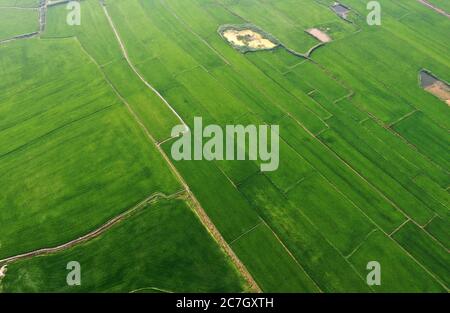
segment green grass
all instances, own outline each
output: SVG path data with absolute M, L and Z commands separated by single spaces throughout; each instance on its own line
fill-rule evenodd
M 239 255 L 241 260 L 246 264 L 248 269 L 262 289 L 266 292 L 318 292 L 319 289 L 297 261 L 291 256 L 286 248 L 281 245 L 269 227 L 265 224 L 261 223 L 256 227 L 233 243 L 232 247 Z
M 425 232 L 416 225 L 410 222 L 406 223 L 400 230 L 393 235 L 393 238 L 401 244 L 408 252 L 431 272 L 445 285 L 449 285 L 450 281 L 450 274 L 446 268 L 450 261 L 450 256 L 447 250 Z
M 20 35 L 27 34 L 38 31 L 39 27 L 38 18 L 38 10 L 25 10 L 13 8 L 0 8 L 0 40 L 10 39 L 11 38 Z
M 351 23 L 344 22 L 329 9 L 332 0 L 247 0 L 126 1 L 108 0 L 105 4 L 135 66 L 191 127 L 194 116 L 202 116 L 205 124 L 280 124 L 280 166 L 277 172 L 258 174 L 260 162 L 200 161 L 173 162 L 207 214 L 264 291 L 346 292 L 395 291 L 444 291 L 448 289 L 448 260 L 443 247 L 448 247 L 449 202 L 448 147 L 449 112 L 446 104 L 419 88 L 418 73 L 423 67 L 449 82 L 448 19 L 415 1 L 397 2 L 382 0 L 382 27 L 367 26 L 365 1 L 348 0 L 344 3 L 352 7 Z M 0 206 L 0 257 L 70 240 L 92 230 L 154 192 L 174 193 L 181 188 L 157 150 L 142 129 L 143 125 L 158 142 L 168 139 L 172 127 L 180 122 L 166 104 L 139 79 L 126 62 L 100 4 L 95 0 L 84 0 L 82 4 L 82 26 L 67 26 L 65 5 L 49 8 L 46 29 L 39 39 L 17 41 L 0 47 L 0 183 L 6 195 L 0 202 Z M 165 242 L 157 241 L 149 264 L 139 259 L 118 262 L 111 277 L 104 271 L 90 270 L 89 283 L 80 290 L 128 291 L 133 288 L 199 291 L 241 291 L 245 288 L 222 255 L 208 259 L 198 251 L 174 251 L 173 247 L 187 248 L 187 239 L 177 235 Z M 47 268 L 84 249 L 103 249 L 101 255 L 85 256 L 83 262 L 103 263 L 111 245 L 103 242 L 128 235 L 125 229 L 138 222 L 142 237 L 160 229 L 156 221 L 136 218 L 154 212 L 151 208 L 89 243 L 53 256 L 34 259 L 11 265 L 6 279 L 11 290 L 60 290 L 62 281 L 45 287 L 37 282 Z M 252 23 L 279 39 L 286 47 L 303 53 L 318 42 L 303 31 L 310 27 L 326 28 L 335 40 L 314 52 L 310 61 L 297 57 L 283 47 L 270 51 L 243 54 L 235 50 L 216 32 L 221 25 Z M 189 210 L 183 217 L 154 215 L 178 232 L 205 233 Z M 382 268 L 382 286 L 370 288 L 365 282 L 367 261 L 378 260 Z M 37 18 L 6 18 L 2 31 L 13 33 Z M 119 259 L 139 253 L 140 240 L 134 246 L 116 251 Z M 173 260 L 188 254 L 187 273 L 182 273 Z M 218 273 L 196 273 L 199 265 Z M 173 140 L 161 146 L 169 154 Z M 126 101 L 137 116 L 131 115 L 122 100 Z M 213 241 L 205 251 L 218 251 Z M 169 265 L 176 269 L 176 275 L 168 274 Z M 164 274 L 159 280 L 153 277 L 160 271 Z M 1 5 L 10 5 L 12 1 L 0 0 Z M 26 0 L 12 3 L 32 4 Z
M 5 292 L 87 292 L 94 290 L 98 292 L 131 292 L 147 288 L 154 288 L 171 292 L 241 292 L 247 288 L 243 280 L 232 266 L 230 261 L 219 248 L 191 210 L 180 200 L 172 200 L 150 205 L 108 230 L 101 236 L 83 244 L 55 254 L 21 261 L 8 266 L 7 277 L 1 281 L 0 289 Z M 66 277 L 69 272 L 66 268 L 67 263 L 75 260 L 81 264 L 81 286 L 70 287 L 66 283 Z
M 297 206 L 290 202 L 262 175 L 258 175 L 248 180 L 240 186 L 240 190 L 249 200 L 262 217 L 266 221 L 305 270 L 324 292 L 341 292 L 345 291 L 362 292 L 370 292 L 369 288 L 358 275 L 351 266 L 333 245 L 325 238 L 320 229 L 314 226 L 306 217 Z
M 372 286 L 373 289 L 379 292 L 446 292 L 445 288 L 437 281 L 403 250 L 392 240 L 380 232 L 376 232 L 371 234 L 364 244 L 351 256 L 350 260 L 357 270 L 363 275 L 368 275 L 366 268 L 368 262 L 373 261 L 379 262 L 381 266 L 381 286 Z
M 16 223 L 5 223 L 1 230 L 1 258 L 43 247 L 59 244 L 79 236 L 124 211 L 155 192 L 173 193 L 181 189 L 159 153 L 115 96 L 94 65 L 82 52 L 75 40 L 67 39 L 62 41 L 21 41 L 1 48 L 1 62 L 9 71 L 2 81 L 0 89 L 7 90 L 1 98 L 1 109 L 2 113 L 0 139 L 1 144 L 0 171 L 4 197 L 0 204 L 1 220 L 16 220 Z M 22 63 L 14 63 L 18 55 L 22 57 Z

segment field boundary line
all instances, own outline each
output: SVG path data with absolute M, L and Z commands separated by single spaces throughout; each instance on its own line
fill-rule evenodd
M 160 199 L 164 199 L 168 200 L 173 199 L 185 191 L 183 190 L 170 195 L 166 195 L 160 192 L 153 193 L 149 196 L 134 206 L 113 218 L 108 221 L 98 228 L 78 238 L 57 246 L 48 248 L 43 248 L 29 252 L 13 256 L 0 260 L 0 265 L 4 265 L 21 260 L 44 255 L 53 254 L 73 247 L 91 240 L 98 237 L 117 224 L 131 216 L 148 204 L 154 203 Z
M 251 232 L 255 229 L 259 227 L 262 223 L 263 225 L 263 220 L 260 220 L 257 224 L 253 226 L 249 229 L 245 231 L 237 237 L 235 239 L 231 240 L 229 244 L 230 246 L 232 245 L 240 239 Z
M 406 221 L 405 221 L 395 229 L 389 234 L 387 235 L 390 237 L 391 237 L 396 233 L 405 225 L 412 220 L 409 218 L 408 217 Z

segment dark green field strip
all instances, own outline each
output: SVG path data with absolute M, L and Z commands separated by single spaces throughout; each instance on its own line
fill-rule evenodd
M 433 216 L 433 212 L 422 202 L 411 194 L 401 185 L 369 159 L 354 146 L 355 142 L 347 142 L 342 136 L 343 132 L 338 133 L 333 130 L 329 130 L 321 135 L 321 140 L 353 167 L 366 179 L 380 190 L 403 211 L 422 225 L 428 222 Z M 358 148 L 364 148 L 369 149 L 369 147 L 360 145 Z
M 309 275 L 319 286 L 324 292 L 339 292 L 350 291 L 361 292 L 370 290 L 363 280 L 354 270 L 344 258 L 324 237 L 321 230 L 312 225 L 308 219 L 272 185 L 268 179 L 262 175 L 257 175 L 244 183 L 239 187 L 240 191 L 244 194 L 254 207 L 282 241 Z
M 156 149 L 152 146 L 124 107 L 115 107 L 82 120 L 48 136 L 39 142 L 1 160 L 0 165 L 2 191 L 3 199 L 0 203 L 0 220 L 4 221 L 0 233 L 1 241 L 0 258 L 30 251 L 38 248 L 60 244 L 78 237 L 97 227 L 155 192 L 171 194 L 181 189 Z
M 344 194 L 374 221 L 378 225 L 386 232 L 391 232 L 404 222 L 407 219 L 367 181 L 355 172 L 340 159 L 329 149 L 319 141 L 306 132 L 302 127 L 289 118 L 281 120 L 280 127 L 285 131 L 280 134 L 294 149 L 328 180 Z
M 146 127 L 155 138 L 159 141 L 170 137 L 173 126 L 180 124 L 180 122 L 176 116 L 164 102 L 138 78 L 128 65 L 124 59 L 120 61 L 112 63 L 102 68 L 109 80 L 120 94 L 140 117 Z
M 308 217 L 327 239 L 344 255 L 350 254 L 356 247 L 375 227 L 361 212 L 356 206 L 349 201 L 325 179 L 317 173 L 304 179 L 293 189 L 287 195 L 288 199 L 293 202 L 296 207 L 301 210 L 304 215 Z
M 435 207 L 436 212 L 440 213 L 442 217 L 449 213 L 448 209 L 450 208 L 450 195 L 448 191 L 442 188 L 436 183 L 427 176 L 423 175 L 419 175 L 414 178 L 415 184 L 424 190 L 426 190 L 429 195 L 434 199 L 434 203 L 436 202 L 440 203 L 442 208 L 447 208 L 447 210 L 443 210 L 437 211 L 437 208 Z
M 440 241 L 442 245 L 447 248 L 447 251 L 449 249 L 450 245 L 449 241 L 450 235 L 450 216 L 446 214 L 446 216 L 442 218 L 438 217 L 435 218 L 425 227 L 426 231 L 439 241 Z
M 416 225 L 411 222 L 409 222 L 392 236 L 398 242 L 418 261 L 426 268 L 435 275 L 437 279 L 441 281 L 447 288 L 450 284 L 450 271 L 448 267 L 450 263 L 450 255 L 446 249 L 434 239 Z
M 316 285 L 297 262 L 281 244 L 269 227 L 266 224 L 262 223 L 230 245 L 239 256 L 264 292 L 318 292 L 319 290 Z
M 446 290 L 435 278 L 424 269 L 401 248 L 397 243 L 380 232 L 376 232 L 371 234 L 364 244 L 349 258 L 361 275 L 367 275 L 370 271 L 366 269 L 368 262 L 373 261 L 379 262 L 381 267 L 381 286 L 371 286 L 378 292 L 445 292 Z
M 428 176 L 431 179 L 440 185 L 440 187 L 445 189 L 450 183 L 450 175 L 440 167 L 415 149 L 410 146 L 407 141 L 403 139 L 395 133 L 382 127 L 373 120 L 368 118 L 362 125 L 381 141 L 391 148 L 390 150 L 397 154 L 406 161 L 399 161 L 399 164 L 403 166 L 409 173 L 416 174 L 421 173 Z
M 420 152 L 428 157 L 444 169 L 450 169 L 450 162 L 448 158 L 450 151 L 450 140 L 448 136 L 448 132 L 437 125 L 421 112 L 417 112 L 410 116 L 393 127 L 396 131 L 417 148 Z
M 368 160 L 379 169 L 391 177 L 395 182 L 399 184 L 416 198 L 422 202 L 428 209 L 444 214 L 449 209 L 439 201 L 425 191 L 429 188 L 424 189 L 414 183 L 413 179 L 419 172 L 410 172 L 408 166 L 402 166 L 404 159 L 401 155 L 396 155 L 393 151 L 393 147 L 387 145 L 362 127 L 347 117 L 340 114 L 329 120 L 330 126 L 338 133 L 340 137 L 353 146 L 362 156 Z M 352 165 L 352 160 L 347 158 L 347 161 Z M 354 168 L 359 168 L 356 164 Z M 324 134 L 325 138 L 328 135 Z
M 39 15 L 37 10 L 30 9 L 4 8 L 0 8 L 0 41 L 12 38 L 19 35 L 27 34 L 39 31 L 39 20 L 38 22 Z M 20 20 L 20 23 L 16 22 Z
M 256 213 L 225 176 L 213 162 L 205 161 L 196 161 L 174 161 L 174 164 L 184 178 L 212 221 L 219 230 L 226 241 L 230 242 L 238 237 L 259 223 L 260 219 Z M 167 154 L 171 157 L 171 141 L 162 145 Z
M 151 205 L 130 218 L 123 221 L 99 237 L 88 242 L 59 253 L 17 262 L 8 266 L 8 271 L 0 287 L 5 292 L 89 292 L 94 290 L 98 292 L 131 292 L 143 288 L 155 288 L 172 292 L 240 292 L 246 289 L 244 281 L 239 276 L 229 260 L 219 248 L 191 210 L 180 200 L 171 200 Z M 69 271 L 65 268 L 70 261 L 78 261 L 81 266 L 81 286 L 71 287 L 66 284 L 66 277 Z

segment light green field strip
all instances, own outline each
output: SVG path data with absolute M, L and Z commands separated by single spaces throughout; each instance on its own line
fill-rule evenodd
M 2 8 L 0 2 L 0 41 L 8 39 L 20 35 L 27 34 L 38 31 L 39 27 L 38 18 L 38 10 L 28 9 Z
M 368 233 L 370 233 L 375 227 L 359 210 L 356 206 L 349 201 L 332 186 L 328 181 L 318 174 L 315 174 L 308 177 L 302 181 L 293 189 L 289 192 L 287 196 L 295 205 L 299 209 L 311 220 L 330 242 L 339 249 L 343 255 L 348 255 Z
M 0 291 L 7 292 L 90 292 L 94 290 L 98 292 L 128 292 L 152 286 L 159 289 L 177 292 L 240 292 L 246 289 L 244 281 L 237 273 L 230 262 L 192 212 L 182 200 L 162 201 L 146 208 L 112 228 L 96 239 L 56 254 L 21 261 L 8 265 L 6 277 L 0 282 Z M 71 287 L 66 284 L 67 263 L 75 260 L 81 264 L 81 286 Z
M 416 259 L 426 268 L 435 275 L 438 280 L 445 285 L 447 289 L 450 284 L 450 274 L 448 270 L 448 265 L 450 262 L 450 255 L 447 249 L 442 246 L 439 242 L 430 236 L 415 224 L 409 222 L 392 236 L 398 242 Z
M 51 41 L 45 42 L 33 39 L 29 41 L 17 41 L 1 47 L 0 63 L 5 70 L 0 85 L 2 92 L 0 96 L 2 117 L 0 121 L 1 129 L 0 138 L 3 142 L 0 149 L 0 157 L 25 147 L 31 142 L 79 119 L 118 103 L 118 101 L 94 65 L 80 48 L 75 40 L 71 39 L 60 42 Z M 17 62 L 18 57 L 22 58 L 22 63 Z M 53 61 L 48 65 L 48 59 Z
M 350 257 L 350 260 L 362 275 L 367 274 L 366 266 L 369 261 L 376 261 L 380 263 L 382 272 L 381 285 L 371 287 L 378 292 L 446 292 L 445 287 L 435 279 L 431 273 L 420 265 L 411 257 L 398 245 L 391 239 L 380 232 L 376 232 L 371 234 L 364 244 Z
M 2 113 L 0 139 L 3 154 L 0 160 L 0 168 L 4 199 L 0 204 L 0 217 L 2 221 L 18 220 L 14 223 L 5 222 L 0 231 L 1 245 L 0 254 L 1 258 L 33 250 L 45 246 L 60 244 L 77 237 L 135 204 L 155 191 L 162 191 L 169 194 L 180 189 L 158 152 L 149 143 L 124 107 L 119 106 L 118 102 L 96 68 L 87 58 L 73 39 L 59 41 L 30 40 L 12 43 L 1 48 L 0 65 L 8 70 L 4 73 L 0 88 L 7 91 L 1 101 L 0 109 Z M 19 64 L 15 62 L 18 54 L 25 61 Z M 21 94 L 28 88 L 26 95 Z
M 71 37 L 76 36 L 79 40 L 84 48 L 101 66 L 122 58 L 120 48 L 117 42 L 98 1 L 92 0 L 85 0 L 81 2 L 81 25 L 70 26 L 66 21 L 68 12 L 65 5 L 61 5 L 50 7 L 47 11 L 47 20 L 45 32 L 42 34 L 42 38 L 52 38 Z
M 437 125 L 424 114 L 421 112 L 417 112 L 394 126 L 395 131 L 401 134 L 404 138 L 417 147 L 418 150 L 444 169 L 450 169 L 450 162 L 448 158 L 450 151 L 450 140 L 448 136 L 448 132 Z

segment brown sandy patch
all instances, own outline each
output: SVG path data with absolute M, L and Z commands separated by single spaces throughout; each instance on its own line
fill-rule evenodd
M 448 86 L 444 83 L 440 81 L 438 81 L 425 88 L 425 90 L 429 92 L 439 98 L 445 102 L 450 106 L 450 87 Z
M 327 43 L 333 40 L 331 38 L 329 35 L 317 28 L 310 28 L 312 29 L 307 29 L 306 32 L 314 37 L 320 41 L 324 43 Z
M 265 38 L 260 34 L 250 29 L 238 30 L 233 29 L 229 29 L 223 32 L 223 36 L 233 45 L 239 47 L 247 47 L 253 49 L 273 49 L 278 45 Z

